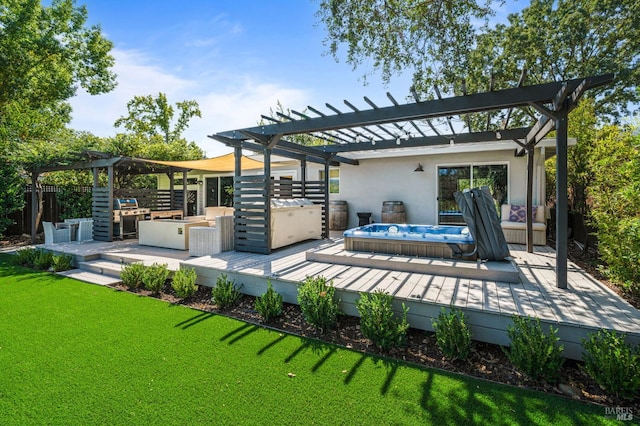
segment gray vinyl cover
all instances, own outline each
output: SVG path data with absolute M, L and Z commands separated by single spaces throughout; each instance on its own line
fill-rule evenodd
M 487 187 L 483 187 L 454 193 L 454 197 L 459 207 L 465 221 L 475 242 L 479 259 L 491 260 L 503 260 L 510 256 L 509 250 L 502 229 L 500 225 L 500 221 L 493 203 L 493 199 Z

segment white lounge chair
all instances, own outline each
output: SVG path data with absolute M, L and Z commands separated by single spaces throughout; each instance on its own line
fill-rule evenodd
M 43 225 L 45 237 L 45 245 L 50 245 L 52 244 L 70 242 L 71 240 L 71 230 L 69 227 L 61 229 L 57 229 L 53 223 L 49 222 L 43 222 Z

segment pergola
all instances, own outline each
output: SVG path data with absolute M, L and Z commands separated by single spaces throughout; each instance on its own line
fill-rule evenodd
M 113 155 L 108 153 L 93 151 L 86 151 L 79 155 L 79 161 L 63 164 L 54 164 L 36 169 L 30 170 L 32 190 L 32 211 L 31 218 L 32 242 L 35 243 L 36 233 L 36 226 L 37 204 L 35 187 L 40 174 L 47 172 L 67 170 L 92 170 L 93 175 L 92 196 L 92 216 L 94 220 L 94 240 L 103 241 L 113 241 L 113 224 L 115 188 L 115 175 L 119 173 L 132 175 L 149 174 L 167 174 L 169 178 L 169 191 L 166 207 L 172 210 L 178 208 L 187 216 L 187 184 L 187 173 L 191 170 L 197 170 L 213 172 L 229 172 L 240 166 L 241 170 L 260 169 L 264 166 L 261 162 L 242 156 L 238 159 L 232 154 L 207 159 L 183 161 L 165 161 Z M 174 189 L 174 174 L 181 174 L 183 184 L 180 192 Z M 100 170 L 105 170 L 107 174 L 107 181 L 106 186 L 100 186 L 99 175 Z
M 568 209 L 567 186 L 567 136 L 568 115 L 586 91 L 613 82 L 614 75 L 610 74 L 528 86 L 523 86 L 524 71 L 518 87 L 500 90 L 442 98 L 436 87 L 437 99 L 423 101 L 413 92 L 414 102 L 401 104 L 387 93 L 392 105 L 381 107 L 364 97 L 370 109 L 360 110 L 347 100 L 343 101 L 350 111 L 344 112 L 329 104 L 325 106 L 332 112 L 328 114 L 310 106 L 306 108 L 312 113 L 291 112 L 290 116 L 278 112 L 279 119 L 263 116 L 268 124 L 222 132 L 208 136 L 234 149 L 236 161 L 234 184 L 235 230 L 236 249 L 264 253 L 270 253 L 269 231 L 270 201 L 275 191 L 269 179 L 272 154 L 299 160 L 303 169 L 299 193 L 304 195 L 306 186 L 306 162 L 324 164 L 324 178 L 325 234 L 327 230 L 328 181 L 329 166 L 341 163 L 357 165 L 359 160 L 348 157 L 350 153 L 411 147 L 426 147 L 451 144 L 488 143 L 498 140 L 512 140 L 520 147 L 515 155 L 527 155 L 527 250 L 533 252 L 532 201 L 534 147 L 552 130 L 556 129 L 556 195 L 556 262 L 557 284 L 559 288 L 567 288 Z M 240 160 L 243 148 L 264 154 L 264 178 L 259 182 L 254 178 L 250 183 L 242 177 Z M 462 120 L 474 113 L 487 113 L 487 127 L 481 131 L 456 132 L 451 122 L 452 116 L 460 116 Z M 508 123 L 514 109 L 533 107 L 541 115 L 532 127 L 509 128 Z M 325 142 L 323 146 L 308 146 L 292 142 L 295 135 L 310 135 Z M 506 111 L 506 117 L 499 128 L 489 129 L 492 115 L 498 111 Z M 437 130 L 431 120 L 445 118 L 451 132 L 445 133 Z M 424 131 L 428 125 L 432 132 Z

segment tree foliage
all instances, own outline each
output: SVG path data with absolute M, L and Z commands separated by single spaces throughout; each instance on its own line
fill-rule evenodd
M 462 94 L 463 79 L 468 93 L 485 91 L 489 89 L 490 76 L 494 76 L 494 90 L 517 86 L 523 67 L 527 70 L 525 83 L 534 84 L 613 72 L 616 76 L 615 83 L 586 93 L 596 100 L 595 110 L 617 117 L 626 112 L 630 102 L 638 102 L 640 98 L 637 87 L 640 75 L 640 3 L 634 0 L 534 0 L 520 12 L 509 15 L 507 24 L 488 25 L 487 19 L 493 16 L 490 7 L 504 3 L 499 1 L 393 0 L 362 1 L 322 0 L 317 16 L 327 29 L 326 43 L 335 58 L 339 59 L 339 47 L 346 46 L 346 61 L 355 67 L 363 65 L 380 71 L 387 82 L 395 72 L 413 70 L 415 90 L 428 94 L 435 84 L 451 93 Z M 512 115 L 513 124 L 530 122 L 536 111 L 523 110 Z M 492 119 L 495 125 L 505 118 L 497 113 Z M 478 117 L 471 127 L 480 125 Z M 485 25 L 478 24 L 484 19 Z
M 112 43 L 103 37 L 99 26 L 85 26 L 88 16 L 86 6 L 77 7 L 74 0 L 52 0 L 50 7 L 42 7 L 40 0 L 3 0 L 0 6 L 0 109 L 12 102 L 19 102 L 26 108 L 33 110 L 48 108 L 75 95 L 79 85 L 92 94 L 107 93 L 115 87 L 115 75 L 110 70 L 114 63 L 114 59 L 109 53 L 112 48 Z
M 596 226 L 600 255 L 608 265 L 607 272 L 612 279 L 621 283 L 627 291 L 640 292 L 640 196 L 640 136 L 631 128 L 621 128 L 617 126 L 606 126 L 598 132 L 591 156 L 593 176 L 588 188 L 592 203 L 591 210 L 592 223 Z
M 111 71 L 114 61 L 110 53 L 113 44 L 102 36 L 100 26 L 87 26 L 87 9 L 83 6 L 77 7 L 74 0 L 53 0 L 49 6 L 43 6 L 39 0 L 1 0 L 0 5 L 0 163 L 13 169 L 0 175 L 0 185 L 3 189 L 5 206 L 14 206 L 13 211 L 21 207 L 24 172 L 41 166 L 72 161 L 77 152 L 76 139 L 64 126 L 70 121 L 71 108 L 67 101 L 81 87 L 92 95 L 111 91 L 115 86 L 115 75 Z M 8 215 L 12 213 L 12 208 L 5 207 L 0 218 L 0 233 L 5 229 Z
M 348 63 L 355 67 L 365 64 L 380 70 L 385 81 L 390 81 L 392 74 L 407 70 L 413 70 L 415 81 L 432 83 L 438 80 L 450 81 L 455 76 L 449 75 L 450 65 L 466 57 L 467 49 L 474 44 L 474 21 L 488 19 L 493 14 L 490 0 L 482 4 L 475 0 L 450 1 L 446 0 L 425 1 L 421 0 L 381 0 L 361 1 L 339 0 L 322 0 L 316 16 L 327 29 L 325 44 L 336 59 L 340 59 L 339 48 L 346 45 Z
M 142 96 L 136 96 L 127 104 L 128 114 L 126 117 L 121 117 L 114 123 L 115 127 L 123 127 L 133 133 L 150 138 L 157 135 L 162 135 L 164 142 L 168 144 L 179 139 L 193 117 L 201 117 L 201 112 L 196 101 L 192 100 L 186 100 L 181 102 L 177 102 L 175 108 L 170 105 L 164 93 L 159 93 L 155 99 L 152 95 Z M 178 113 L 175 118 L 176 108 Z

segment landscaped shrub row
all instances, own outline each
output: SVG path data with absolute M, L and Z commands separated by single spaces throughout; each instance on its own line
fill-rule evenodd
M 17 250 L 12 260 L 12 262 L 17 265 L 42 270 L 50 270 L 57 272 L 68 270 L 73 268 L 73 256 L 66 254 L 55 255 L 51 252 L 43 249 L 27 248 Z
M 625 343 L 625 335 L 611 331 L 603 330 L 596 333 L 592 333 L 582 340 L 583 347 L 584 371 L 606 391 L 623 398 L 633 398 L 640 393 L 640 346 L 632 347 Z M 511 341 L 510 347 L 503 349 L 508 358 L 515 367 L 531 379 L 555 383 L 565 360 L 562 355 L 563 346 L 558 344 L 557 330 L 550 326 L 548 335 L 544 333 L 538 318 L 513 316 L 513 324 L 508 326 L 507 333 Z M 452 360 L 465 359 L 469 354 L 472 342 L 468 319 L 461 310 L 453 307 L 448 312 L 443 308 L 437 320 L 433 321 L 437 345 L 446 357 Z

